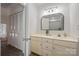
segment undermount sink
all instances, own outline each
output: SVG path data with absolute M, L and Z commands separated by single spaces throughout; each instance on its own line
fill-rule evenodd
M 50 34 L 45 34 L 43 35 L 48 36 L 59 37 L 67 37 L 67 34 L 52 34 L 54 35 Z

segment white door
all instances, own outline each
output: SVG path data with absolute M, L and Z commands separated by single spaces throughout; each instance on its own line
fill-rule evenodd
M 21 12 L 17 13 L 15 17 L 17 19 L 14 20 L 14 24 L 15 36 L 15 40 L 16 44 L 15 42 L 17 48 L 21 50 L 22 50 L 22 51 L 25 55 L 25 40 L 24 40 L 26 35 L 25 34 L 25 18 L 23 17 L 24 15 L 22 10 Z
M 18 38 L 17 36 L 18 42 L 18 48 L 24 52 L 24 41 L 23 40 L 25 35 L 24 31 L 25 33 L 23 25 L 24 27 L 25 25 L 23 23 L 23 18 L 24 20 L 23 16 L 23 12 L 19 12 L 21 13 L 18 13 L 18 21 L 17 25 L 18 23 L 16 34 L 17 32 Z
M 13 47 L 15 43 L 14 40 L 14 16 L 10 16 L 12 17 L 9 19 L 11 19 L 10 26 L 10 37 L 9 42 Z
M 26 42 L 25 35 L 26 37 L 25 31 L 25 27 L 26 29 L 25 24 L 26 24 L 24 16 L 25 16 L 24 13 L 24 11 L 21 11 L 21 12 L 11 15 L 11 27 L 10 31 L 11 29 L 10 34 L 10 44 L 15 47 L 21 50 L 24 54 L 25 56 L 26 52 L 25 54 L 26 48 Z

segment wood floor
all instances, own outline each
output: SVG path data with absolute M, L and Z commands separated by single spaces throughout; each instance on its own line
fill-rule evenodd
M 23 55 L 22 51 L 10 45 L 6 46 L 6 47 L 2 45 L 1 48 L 1 56 L 23 56 Z
M 18 49 L 10 45 L 6 46 L 2 44 L 1 47 L 1 56 L 24 56 L 24 55 L 21 50 Z M 40 56 L 36 54 L 32 52 L 30 56 Z
M 30 56 L 39 56 L 39 55 L 33 52 L 32 51 Z

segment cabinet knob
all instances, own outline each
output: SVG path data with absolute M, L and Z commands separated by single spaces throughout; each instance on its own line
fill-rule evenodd
M 55 49 L 55 47 L 52 48 Z
M 48 56 L 48 54 L 45 55 Z
M 47 43 L 49 42 L 47 41 L 46 41 Z
M 42 46 L 42 44 L 39 45 Z

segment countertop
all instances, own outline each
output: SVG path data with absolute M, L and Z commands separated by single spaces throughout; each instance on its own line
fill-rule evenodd
M 59 37 L 56 35 L 50 35 L 38 34 L 33 34 L 30 36 L 39 37 L 51 39 L 62 40 L 67 41 L 78 42 L 79 40 L 76 38 L 69 36 L 66 37 L 63 35 Z

